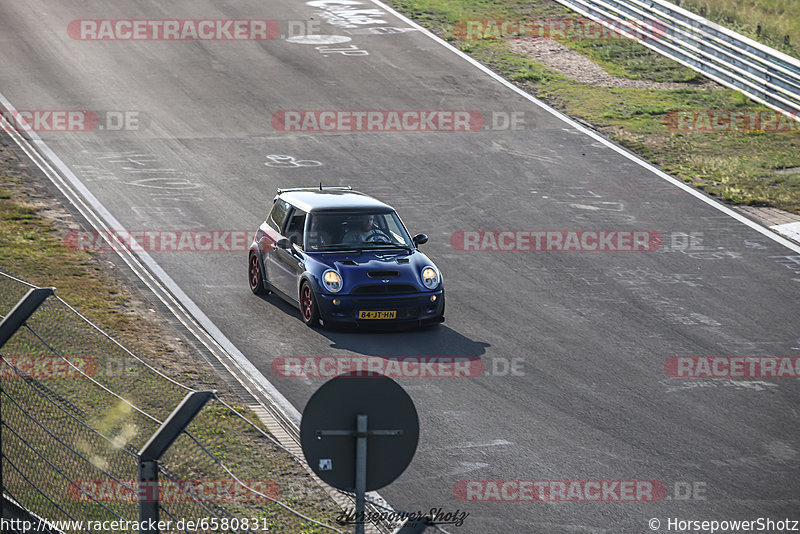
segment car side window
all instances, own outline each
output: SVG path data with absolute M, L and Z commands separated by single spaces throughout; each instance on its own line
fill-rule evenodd
M 306 219 L 307 214 L 301 210 L 295 208 L 292 212 L 287 226 L 285 234 L 292 244 L 295 244 L 302 249 L 303 247 L 303 238 Z
M 267 220 L 268 225 L 275 230 L 280 233 L 283 227 L 290 208 L 288 203 L 280 199 L 278 199 L 274 204 Z

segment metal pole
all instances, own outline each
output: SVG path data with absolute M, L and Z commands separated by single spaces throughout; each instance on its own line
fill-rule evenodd
M 140 461 L 138 469 L 138 488 L 139 508 L 140 534 L 158 534 L 159 510 L 158 464 L 156 460 L 150 461 Z
M 3 319 L 0 323 L 0 348 L 2 348 L 13 335 L 50 295 L 54 294 L 55 288 L 32 288 L 25 295 Z M 4 490 L 2 465 L 3 461 L 2 436 L 2 403 L 0 400 L 0 500 L 4 503 L 6 502 L 2 497 Z M 2 385 L 0 382 L 0 399 L 3 394 Z
M 356 440 L 356 471 L 355 475 L 356 495 L 356 513 L 355 534 L 364 534 L 365 524 L 365 500 L 367 468 L 367 415 L 358 413 L 357 417 Z
M 2 412 L 2 401 L 3 391 L 2 382 L 3 380 L 1 375 L 0 377 L 0 501 L 2 504 L 2 509 L 0 509 L 0 517 L 5 517 L 5 503 L 4 492 L 5 488 L 4 483 L 3 472 L 4 454 L 2 444 L 2 437 L 4 430 Z M 2 365 L 1 361 L 0 365 Z
M 54 293 L 54 288 L 35 288 L 29 290 L 24 297 L 23 297 L 0 323 L 0 347 L 2 347 L 48 297 Z
M 368 416 L 364 414 L 356 414 L 356 430 L 316 430 L 317 438 L 332 436 L 341 437 L 356 437 L 355 452 L 355 490 L 356 494 L 355 523 L 354 530 L 356 534 L 365 534 L 365 502 L 367 470 L 367 438 L 375 436 L 403 436 L 403 430 L 378 430 L 368 431 Z
M 139 463 L 138 467 L 139 481 L 138 493 L 140 526 L 140 534 L 158 534 L 159 510 L 158 461 L 161 457 L 215 393 L 204 391 L 188 393 L 180 403 L 138 453 Z

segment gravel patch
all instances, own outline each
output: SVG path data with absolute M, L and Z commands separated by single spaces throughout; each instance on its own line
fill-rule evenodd
M 658 82 L 646 80 L 635 80 L 610 75 L 592 60 L 552 39 L 526 39 L 524 40 L 508 40 L 513 52 L 525 54 L 531 59 L 547 66 L 579 82 L 593 85 L 620 88 L 647 89 L 659 89 L 710 88 L 717 85 L 710 81 L 703 84 L 694 84 L 674 82 Z

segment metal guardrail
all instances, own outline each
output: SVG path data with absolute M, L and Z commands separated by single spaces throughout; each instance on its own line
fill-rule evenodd
M 649 48 L 703 74 L 722 85 L 739 90 L 751 98 L 783 113 L 796 120 L 800 120 L 800 61 L 768 47 L 663 0 L 555 0 L 561 4 L 591 19 L 616 32 L 638 41 Z

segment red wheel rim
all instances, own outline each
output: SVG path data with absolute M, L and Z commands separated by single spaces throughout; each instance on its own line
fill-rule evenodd
M 304 285 L 302 290 L 301 299 L 301 308 L 304 320 L 308 321 L 311 319 L 313 311 L 313 299 L 310 287 L 308 285 Z
M 253 254 L 250 259 L 250 266 L 249 270 L 250 276 L 250 285 L 253 289 L 258 287 L 259 281 L 259 267 L 258 258 Z

